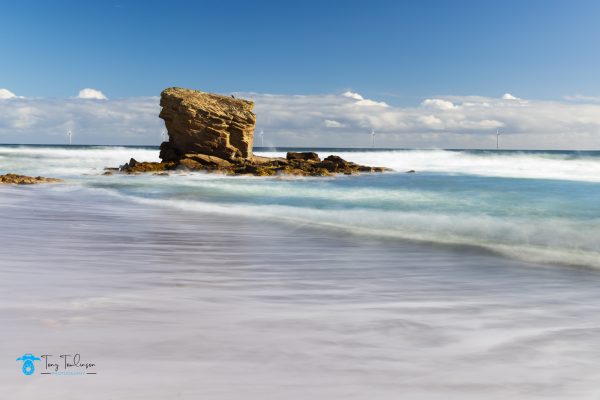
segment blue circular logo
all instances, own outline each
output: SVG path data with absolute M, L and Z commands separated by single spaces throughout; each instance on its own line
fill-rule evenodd
M 18 358 L 17 357 L 17 361 L 23 361 L 22 370 L 23 374 L 26 375 L 32 375 L 35 371 L 34 361 L 38 361 L 42 359 L 35 357 L 33 354 L 27 353 L 22 356 Z

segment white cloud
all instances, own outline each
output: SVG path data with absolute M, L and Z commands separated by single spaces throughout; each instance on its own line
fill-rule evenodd
M 359 94 L 354 92 L 348 91 L 345 92 L 341 95 L 348 98 L 351 98 L 357 100 L 364 100 L 364 98 Z
M 0 88 L 0 100 L 4 100 L 13 98 L 17 97 L 15 94 L 7 89 L 3 88 Z
M 344 125 L 338 121 L 326 119 L 324 122 L 324 125 L 328 128 L 340 128 L 344 127 Z
M 370 146 L 370 129 L 376 129 L 379 145 L 397 147 L 495 147 L 495 130 L 500 128 L 507 146 L 517 147 L 590 149 L 600 147 L 600 103 L 582 100 L 576 102 L 527 100 L 509 101 L 499 98 L 479 96 L 437 96 L 411 107 L 381 106 L 363 106 L 361 102 L 381 103 L 356 94 L 282 95 L 251 93 L 237 93 L 236 97 L 254 99 L 259 129 L 263 129 L 271 144 L 279 146 L 312 146 L 337 147 Z M 159 144 L 164 123 L 157 117 L 160 110 L 158 97 L 143 97 L 107 100 L 101 102 L 65 99 L 17 98 L 7 101 L 0 101 L 0 143 L 63 143 L 66 130 L 71 128 L 78 138 L 78 144 Z
M 387 103 L 383 102 L 379 102 L 367 99 L 363 99 L 356 102 L 355 104 L 359 106 L 368 106 L 385 107 L 389 107 L 389 105 Z
M 0 143 L 63 143 L 65 134 L 70 128 L 77 136 L 80 144 L 159 144 L 161 131 L 165 124 L 157 117 L 160 110 L 158 97 L 138 97 L 97 102 L 91 101 L 82 101 L 78 99 L 17 98 L 10 101 L 0 101 Z
M 521 100 L 517 97 L 516 97 L 509 93 L 505 93 L 502 97 L 503 100 Z
M 417 117 L 417 119 L 422 125 L 422 126 L 432 130 L 437 130 L 444 129 L 444 124 L 442 120 L 434 115 L 425 115 Z
M 435 98 L 433 99 L 427 99 L 422 102 L 422 105 L 428 107 L 435 108 L 441 110 L 450 110 L 455 108 L 455 106 L 451 101 L 440 99 Z
M 600 104 L 517 99 L 508 101 L 504 99 L 482 96 L 439 96 L 425 100 L 417 107 L 361 107 L 356 103 L 362 101 L 375 101 L 346 92 L 339 95 L 290 96 L 247 93 L 238 96 L 252 98 L 256 104 L 255 109 L 260 125 L 269 131 L 274 143 L 279 145 L 308 146 L 367 146 L 368 133 L 372 128 L 378 132 L 380 144 L 399 147 L 406 145 L 425 147 L 495 147 L 495 131 L 500 128 L 506 137 L 505 142 L 517 147 L 556 148 L 600 148 Z M 325 133 L 323 123 L 327 119 L 344 125 L 344 129 Z
M 353 104 L 360 106 L 368 106 L 389 107 L 387 106 L 389 105 L 384 102 L 378 102 L 373 100 L 367 99 L 366 99 L 361 95 L 355 92 L 347 91 L 342 94 L 342 96 L 351 99 L 358 100 Z
M 103 100 L 107 100 L 107 97 L 100 91 L 95 89 L 89 88 L 85 88 L 81 90 L 80 90 L 78 95 L 77 98 L 82 99 L 92 99 Z

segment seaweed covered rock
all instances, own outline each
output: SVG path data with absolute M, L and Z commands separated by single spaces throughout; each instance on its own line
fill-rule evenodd
M 63 182 L 61 179 L 41 177 L 42 176 L 33 177 L 9 173 L 8 174 L 0 175 L 0 184 L 27 184 L 48 183 L 52 183 Z
M 127 173 L 131 174 L 134 173 L 157 172 L 161 172 L 175 169 L 177 165 L 173 162 L 162 162 L 158 163 L 154 162 L 138 162 L 132 157 L 129 162 L 122 165 L 118 168 L 118 171 Z M 106 168 L 107 172 L 114 170 L 110 168 Z

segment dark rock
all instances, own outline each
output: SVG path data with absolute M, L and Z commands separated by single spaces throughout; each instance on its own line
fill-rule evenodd
M 324 159 L 324 161 L 335 164 L 339 165 L 343 165 L 348 163 L 347 161 L 338 156 L 334 155 L 330 155 Z
M 317 153 L 313 152 L 288 152 L 285 158 L 289 161 L 294 161 L 315 162 L 319 162 L 321 161 Z
M 176 165 L 174 162 L 163 162 L 159 163 L 153 162 L 139 162 L 132 158 L 131 158 L 130 162 L 123 165 L 119 167 L 119 171 L 124 172 L 130 174 L 134 173 L 153 172 L 157 172 L 175 169 Z
M 159 155 L 160 159 L 166 162 L 178 162 L 181 157 L 176 148 L 169 142 L 162 142 L 160 146 L 160 151 Z

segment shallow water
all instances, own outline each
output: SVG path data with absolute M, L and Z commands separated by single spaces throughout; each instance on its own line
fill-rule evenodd
M 100 176 L 101 167 L 156 156 L 155 149 L 55 149 L 0 147 L 0 167 L 6 171 L 64 177 L 67 184 L 24 187 L 0 187 L 0 339 L 0 398 L 102 398 L 153 399 L 176 398 L 370 399 L 599 398 L 600 303 L 594 257 L 598 249 L 598 186 L 592 179 L 515 179 L 490 171 L 476 175 L 458 171 L 433 172 L 423 163 L 415 176 L 401 173 L 378 176 L 290 180 L 219 177 L 201 174 L 166 177 Z M 97 363 L 97 376 L 22 376 L 15 358 L 24 353 L 50 354 L 76 351 Z M 555 247 L 559 253 L 580 255 L 586 268 L 564 265 L 544 252 L 556 265 L 519 261 L 540 256 L 516 252 L 518 246 L 525 248 Z M 343 154 L 362 163 L 362 152 Z M 568 161 L 572 155 L 541 155 Z M 595 156 L 584 155 L 582 160 L 595 165 Z M 513 256 L 503 258 L 488 249 Z
M 232 177 L 204 174 L 182 174 L 168 178 L 156 176 L 101 176 L 104 166 L 118 166 L 133 157 L 139 160 L 158 161 L 156 148 L 89 147 L 0 146 L 0 170 L 65 178 L 69 183 L 102 190 L 115 196 L 191 212 L 205 212 L 254 217 L 280 222 L 302 223 L 372 237 L 384 237 L 433 243 L 476 246 L 526 261 L 600 267 L 600 152 L 511 152 L 420 150 L 380 151 L 340 151 L 335 153 L 355 162 L 392 168 L 397 172 L 377 175 L 311 179 Z M 258 153 L 264 155 L 283 155 L 274 151 Z M 403 173 L 412 168 L 417 174 Z

